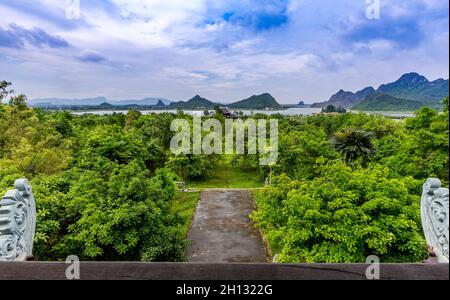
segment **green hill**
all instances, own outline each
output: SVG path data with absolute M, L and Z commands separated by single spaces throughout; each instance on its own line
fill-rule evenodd
M 169 109 L 190 109 L 194 110 L 199 109 L 214 109 L 214 108 L 217 104 L 211 101 L 201 97 L 197 94 L 196 96 L 186 102 L 182 101 L 178 102 L 174 102 L 169 105 Z
M 161 107 L 159 108 L 166 107 L 165 103 L 161 100 L 158 100 L 157 105 L 156 103 L 155 107 Z
M 101 109 L 111 109 L 115 107 L 111 104 L 106 102 L 105 102 L 103 103 L 101 103 L 98 107 Z
M 423 102 L 405 99 L 394 97 L 393 96 L 380 93 L 374 93 L 376 94 L 369 95 L 362 101 L 356 105 L 352 107 L 353 110 L 366 111 L 416 111 L 421 107 L 425 105 Z
M 267 93 L 260 95 L 255 95 L 249 98 L 230 104 L 229 107 L 233 109 L 281 109 L 282 107 L 275 99 L 274 97 Z
M 349 108 L 362 101 L 367 96 L 373 93 L 375 93 L 375 89 L 372 87 L 367 87 L 355 93 L 347 91 L 342 90 L 342 89 L 335 94 L 331 96 L 329 100 L 325 102 L 318 103 L 314 103 L 311 107 L 320 108 L 324 108 L 330 105 L 337 107 Z
M 427 103 L 440 103 L 444 97 L 449 96 L 449 80 L 439 79 L 430 82 L 426 77 L 413 72 L 402 75 L 397 81 L 387 84 L 381 85 L 377 91 L 384 94 L 388 94 L 395 97 L 406 99 L 414 100 Z

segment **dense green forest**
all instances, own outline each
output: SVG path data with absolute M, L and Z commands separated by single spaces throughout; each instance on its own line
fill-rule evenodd
M 393 120 L 380 116 L 361 114 L 322 115 L 310 117 L 281 118 L 280 161 L 273 169 L 278 175 L 272 181 L 272 185 L 254 193 L 259 208 L 251 216 L 267 239 L 272 254 L 279 254 L 278 262 L 363 262 L 368 255 L 378 255 L 383 262 L 418 262 L 427 257 L 428 253 L 423 236 L 420 218 L 420 196 L 423 184 L 427 177 L 439 177 L 448 187 L 449 173 L 449 124 L 448 99 L 446 97 L 444 114 L 424 106 L 417 112 L 416 117 L 400 121 Z
M 75 252 L 82 260 L 122 260 L 175 261 L 184 260 L 185 231 L 181 230 L 187 220 L 174 211 L 173 205 L 176 200 L 176 173 L 180 168 L 191 178 L 199 179 L 207 177 L 212 172 L 215 156 L 194 156 L 187 158 L 176 158 L 171 156 L 168 150 L 171 138 L 170 126 L 172 119 L 186 116 L 169 114 L 142 116 L 139 112 L 132 110 L 126 115 L 97 116 L 91 115 L 75 116 L 68 112 L 52 113 L 26 107 L 24 95 L 11 97 L 8 104 L 0 105 L 0 193 L 12 187 L 15 179 L 25 177 L 30 178 L 37 201 L 37 224 L 34 253 L 38 260 L 60 260 Z M 3 83 L 2 98 L 7 98 L 7 85 Z
M 214 177 L 219 165 L 224 164 L 244 170 L 259 183 L 270 177 L 271 185 L 254 192 L 258 208 L 251 216 L 268 241 L 272 254 L 279 254 L 279 262 L 363 262 L 368 255 L 379 255 L 384 262 L 422 261 L 428 254 L 421 229 L 419 204 L 422 185 L 426 178 L 436 176 L 448 186 L 449 130 L 448 97 L 445 101 L 445 112 L 441 113 L 426 107 L 420 109 L 415 117 L 404 120 L 393 120 L 379 115 L 355 114 L 351 113 L 292 117 L 277 115 L 270 117 L 279 119 L 279 159 L 277 164 L 260 167 L 257 155 L 236 155 L 225 161 L 216 155 L 173 155 L 169 150 L 171 137 L 170 124 L 174 118 L 184 118 L 192 122 L 192 117 L 181 112 L 143 115 L 132 109 L 127 114 L 99 115 L 74 115 L 69 112 L 47 112 L 26 107 L 26 97 L 22 95 L 10 97 L 7 84 L 2 84 L 1 99 L 9 99 L 9 103 L 0 105 L 0 193 L 12 187 L 15 179 L 25 177 L 30 178 L 37 201 L 37 225 L 34 250 L 37 260 L 60 260 L 76 252 L 82 260 L 183 261 L 187 230 L 192 214 L 178 211 L 179 206 L 194 206 L 199 193 L 180 196 L 175 183 L 181 179 L 198 183 Z M 219 110 L 213 117 L 225 121 Z M 270 118 L 261 114 L 247 118 Z

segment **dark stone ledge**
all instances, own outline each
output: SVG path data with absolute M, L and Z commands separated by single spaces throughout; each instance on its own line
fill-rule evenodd
M 235 263 L 231 264 L 185 263 L 151 263 L 129 262 L 81 262 L 80 271 L 81 280 L 243 280 L 366 280 L 365 272 L 369 265 L 359 264 L 245 264 Z M 0 280 L 66 280 L 65 272 L 69 265 L 62 262 L 0 262 Z M 380 278 L 386 280 L 449 280 L 449 264 L 381 264 L 380 269 Z

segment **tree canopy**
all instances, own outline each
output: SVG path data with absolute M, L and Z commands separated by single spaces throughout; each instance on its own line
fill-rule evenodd
M 38 260 L 62 260 L 75 253 L 85 260 L 183 261 L 186 242 L 180 226 L 186 227 L 185 220 L 172 210 L 172 200 L 176 193 L 175 181 L 204 180 L 214 174 L 220 157 L 216 155 L 174 155 L 169 149 L 172 136 L 170 125 L 174 119 L 183 118 L 192 126 L 193 118 L 182 112 L 143 115 L 133 109 L 126 114 L 98 115 L 75 115 L 68 112 L 52 112 L 26 107 L 26 96 L 15 96 L 8 81 L 0 81 L 0 193 L 12 187 L 15 179 L 25 177 L 30 178 L 37 200 L 37 225 L 35 241 L 35 255 Z M 273 254 L 279 254 L 280 262 L 363 262 L 368 255 L 377 255 L 385 262 L 419 262 L 428 255 L 420 224 L 420 202 L 421 186 L 427 177 L 439 177 L 446 186 L 449 182 L 449 119 L 447 97 L 443 102 L 446 108 L 442 114 L 428 107 L 421 108 L 414 117 L 398 120 L 363 113 L 321 114 L 310 116 L 284 116 L 277 114 L 270 116 L 279 120 L 279 158 L 277 163 L 266 166 L 259 165 L 259 154 L 232 155 L 231 163 L 256 174 L 263 180 L 270 177 L 270 185 L 254 195 L 259 208 L 251 216 L 267 239 Z M 241 118 L 269 119 L 268 115 L 258 114 Z M 217 116 L 221 123 L 225 122 L 224 116 Z

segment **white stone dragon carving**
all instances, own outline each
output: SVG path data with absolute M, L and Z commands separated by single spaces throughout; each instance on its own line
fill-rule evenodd
M 36 212 L 35 201 L 29 181 L 26 179 L 19 179 L 15 181 L 14 190 L 9 190 L 0 201 L 0 261 L 23 261 L 32 256 L 33 243 L 36 223 Z
M 424 185 L 421 203 L 421 212 L 422 224 L 426 240 L 428 245 L 436 255 L 440 263 L 449 263 L 449 190 L 446 188 L 441 188 L 441 183 L 439 179 L 433 178 L 429 178 Z

